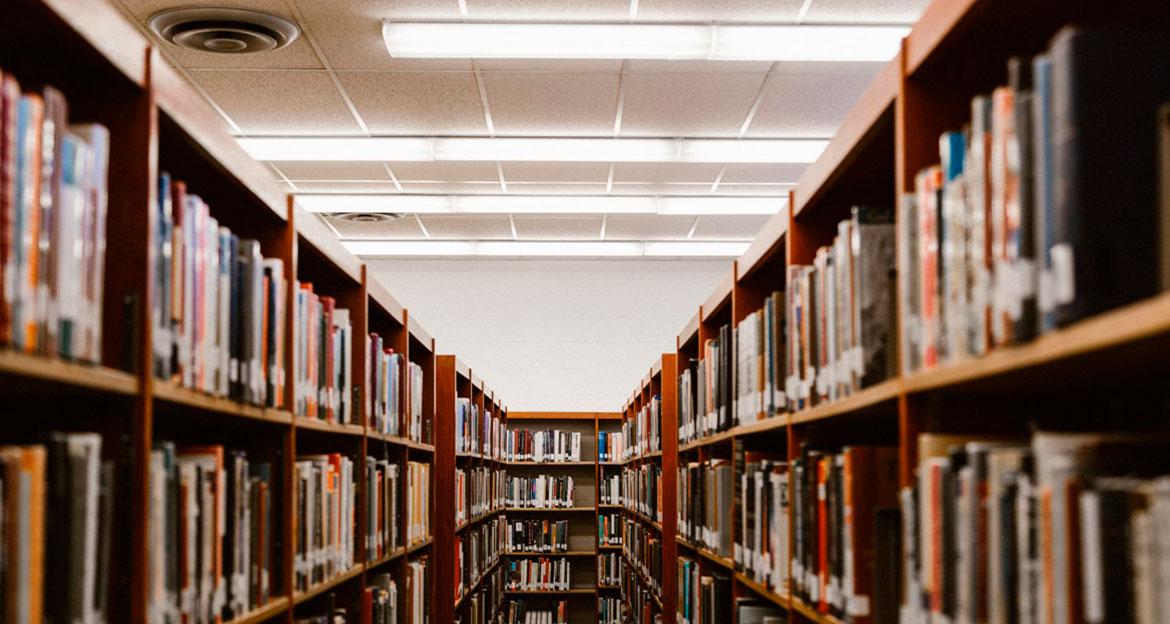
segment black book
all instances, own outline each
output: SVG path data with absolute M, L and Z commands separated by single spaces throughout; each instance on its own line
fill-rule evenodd
M 1017 236 L 1007 243 L 1013 248 L 1018 271 L 1017 277 L 1021 282 L 1021 297 L 1019 315 L 1015 320 L 1012 330 L 1014 340 L 1022 342 L 1034 338 L 1038 331 L 1036 265 L 1036 219 L 1034 199 L 1035 157 L 1033 146 L 1033 103 L 1032 59 L 1013 56 L 1009 61 L 1009 84 L 1014 94 L 1013 107 L 1014 135 L 1019 155 L 1017 172 L 1018 186 L 1017 194 L 1019 223 Z
M 875 521 L 873 592 L 873 624 L 896 624 L 899 619 L 899 598 L 902 594 L 900 567 L 899 562 L 902 556 L 902 532 L 900 511 L 896 508 L 876 509 Z
M 241 295 L 244 291 L 243 280 L 244 271 L 242 269 L 243 260 L 239 254 L 239 238 L 233 234 L 230 238 L 230 257 L 237 259 L 231 265 L 231 273 L 230 278 L 231 290 L 230 295 L 231 303 L 229 312 L 230 322 L 229 338 L 230 354 L 228 375 L 230 397 L 236 400 L 242 400 L 244 395 L 243 387 L 240 376 L 240 364 L 244 348 L 243 344 L 244 334 L 241 313 Z
M 1056 323 L 1062 325 L 1154 295 L 1160 288 L 1158 249 L 1159 224 L 1156 189 L 1157 138 L 1156 125 L 1158 107 L 1170 99 L 1170 39 L 1164 30 L 1132 27 L 1066 28 L 1055 37 L 1049 51 L 1052 63 L 1052 134 L 1054 214 L 1052 247 L 1045 250 L 1052 265 Z

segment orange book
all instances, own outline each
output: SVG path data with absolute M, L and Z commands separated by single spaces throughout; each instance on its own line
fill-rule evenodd
M 5 621 L 24 621 L 30 624 L 40 624 L 43 618 L 44 550 L 45 476 L 46 452 L 42 446 L 0 448 L 0 457 L 5 475 L 4 492 L 4 521 L 6 525 L 5 545 L 10 557 L 8 577 L 5 581 L 4 594 L 13 597 L 24 594 L 24 601 L 6 600 L 2 611 Z M 28 568 L 21 570 L 16 563 L 27 556 Z M 20 609 L 21 601 L 28 607 L 27 615 Z M 27 482 L 27 498 L 20 486 Z

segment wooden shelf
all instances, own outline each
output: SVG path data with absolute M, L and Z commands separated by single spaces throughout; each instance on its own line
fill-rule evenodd
M 292 423 L 293 417 L 290 412 L 245 404 L 223 397 L 216 397 L 194 390 L 181 387 L 169 382 L 154 381 L 154 398 L 162 402 L 235 417 L 287 426 Z
M 536 558 L 547 557 L 551 558 L 556 557 L 583 557 L 594 556 L 598 554 L 596 551 L 576 551 L 554 552 L 510 552 L 505 552 L 503 556 L 510 557 Z
M 700 313 L 702 322 L 706 322 L 723 310 L 731 305 L 731 299 L 735 281 L 735 271 L 733 266 L 732 270 L 727 273 L 720 281 L 714 290 L 703 303 L 700 308 Z
M 433 538 L 426 538 L 428 539 L 409 545 L 406 549 L 406 555 L 409 556 L 417 552 L 430 547 L 433 541 Z
M 679 445 L 679 452 L 682 452 L 716 444 L 729 440 L 734 436 L 734 429 L 732 429 L 694 440 Z
M 771 602 L 777 606 L 786 609 L 790 609 L 790 599 L 786 596 L 776 593 L 765 586 L 750 578 L 741 572 L 737 571 L 734 575 L 735 580 L 751 590 L 760 597 Z
M 359 564 L 348 570 L 316 585 L 303 592 L 296 593 L 293 597 L 293 604 L 298 605 L 325 593 L 352 579 L 359 577 L 365 569 L 364 565 Z
M 308 430 L 340 435 L 363 437 L 365 434 L 365 429 L 360 425 L 333 423 L 316 418 L 304 417 L 295 417 L 295 424 L 298 430 Z
M 568 590 L 512 590 L 506 589 L 502 592 L 506 595 L 536 596 L 545 595 L 586 595 L 596 593 L 596 588 L 572 588 Z
M 417 450 L 433 453 L 435 449 L 433 445 L 418 442 L 398 436 L 367 430 L 367 435 L 370 439 L 384 442 Z M 298 420 L 298 424 L 302 421 Z
M 383 565 L 406 555 L 406 548 L 400 548 L 375 560 L 367 562 L 366 565 L 366 570 Z
M 596 511 L 594 507 L 585 507 L 575 506 L 577 507 L 559 508 L 539 508 L 517 507 L 508 507 L 503 510 L 508 513 L 567 513 L 592 512 Z
M 286 611 L 289 605 L 289 599 L 286 595 L 269 601 L 266 605 L 258 607 L 247 613 L 239 617 L 224 622 L 224 624 L 258 624 Z
M 853 412 L 858 412 L 888 401 L 895 401 L 902 389 L 900 379 L 890 379 L 833 402 L 816 406 L 792 414 L 792 424 L 798 424 L 811 422 Z
M 623 545 L 619 544 L 602 544 L 598 546 L 599 551 L 620 551 L 623 549 Z
M 465 589 L 461 596 L 454 601 L 454 609 L 458 610 L 468 596 L 474 593 L 486 577 L 487 578 L 500 564 L 503 559 L 498 559 L 480 574 L 478 578 L 469 588 Z
M 841 620 L 831 615 L 819 613 L 815 608 L 805 603 L 798 598 L 794 597 L 791 600 L 791 610 L 799 614 L 803 617 L 814 622 L 821 624 L 843 624 Z
M 460 532 L 465 529 L 496 516 L 500 514 L 503 510 L 493 510 L 457 525 L 455 529 L 456 533 Z
M 131 396 L 138 393 L 138 382 L 135 376 L 129 373 L 99 366 L 89 365 L 21 353 L 5 349 L 0 349 L 0 387 L 5 387 L 12 383 L 23 383 L 31 382 L 52 384 L 56 387 L 72 388 L 111 394 Z
M 676 535 L 676 540 L 677 544 L 682 546 L 704 558 L 726 569 L 733 571 L 735 570 L 735 563 L 733 559 L 720 556 L 704 548 L 681 538 Z
M 596 465 L 595 462 L 585 461 L 540 462 L 526 461 L 504 461 L 503 464 L 508 466 L 527 467 L 592 467 Z

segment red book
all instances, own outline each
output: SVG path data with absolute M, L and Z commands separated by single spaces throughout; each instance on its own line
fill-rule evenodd
M 322 414 L 325 420 L 336 423 L 336 415 L 334 407 L 334 399 L 336 391 L 334 384 L 335 379 L 334 370 L 333 346 L 335 339 L 333 324 L 333 311 L 335 307 L 335 301 L 332 297 L 322 296 L 320 300 L 322 308 L 323 321 L 322 326 L 323 335 L 322 346 L 324 350 L 324 366 L 323 375 L 324 383 L 319 401 L 323 409 Z
M 13 340 L 10 303 L 2 298 L 5 291 L 5 270 L 11 258 L 14 243 L 12 226 L 15 198 L 17 110 L 20 98 L 20 88 L 15 78 L 7 74 L 0 74 L 0 344 L 11 344 Z

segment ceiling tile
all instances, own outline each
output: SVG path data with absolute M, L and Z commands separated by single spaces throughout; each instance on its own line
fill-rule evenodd
M 608 164 L 602 163 L 540 162 L 516 162 L 503 164 L 504 177 L 509 184 L 516 182 L 596 182 L 605 183 L 608 177 Z
M 350 193 L 398 193 L 396 187 L 390 182 L 346 181 L 303 181 L 294 183 L 296 187 L 297 192 L 326 194 L 335 193 L 339 194 Z
M 386 70 L 393 69 L 470 69 L 470 62 L 466 60 L 450 60 L 392 59 L 387 52 L 381 33 L 383 19 L 414 20 L 460 20 L 457 1 L 451 0 L 332 0 L 325 2 L 318 0 L 294 0 L 305 20 L 305 26 L 310 30 L 329 63 L 337 70 L 368 69 Z
M 397 162 L 390 164 L 395 175 L 400 182 L 414 181 L 449 182 L 490 182 L 498 184 L 498 173 L 494 162 L 453 162 L 440 161 L 436 162 Z
M 276 167 L 288 178 L 293 181 L 391 181 L 382 163 L 356 162 L 321 162 L 292 161 L 270 163 Z
M 461 239 L 466 240 L 499 239 L 512 239 L 510 222 L 506 215 L 429 215 L 420 217 L 432 238 L 441 239 Z
M 567 216 L 548 216 L 514 215 L 518 238 L 528 240 L 555 240 L 559 239 L 574 240 L 584 240 L 599 239 L 602 216 L 585 216 L 581 215 Z
M 613 187 L 613 194 L 663 195 L 702 195 L 708 193 L 714 178 L 710 181 L 698 183 L 657 183 L 635 182 L 614 182 Z
M 709 185 L 714 182 L 720 168 L 720 164 L 698 163 L 616 163 L 614 170 L 614 182 L 665 183 L 697 183 Z
M 694 216 L 663 215 L 665 216 L 612 214 L 607 217 L 606 234 L 606 240 L 679 240 L 685 238 L 695 220 Z
M 739 183 L 790 183 L 795 184 L 808 165 L 802 164 L 728 164 L 725 170 L 721 182 L 730 184 Z
M 423 135 L 482 134 L 487 131 L 481 103 L 473 72 L 339 72 L 338 76 L 358 111 L 371 131 L 376 134 Z
M 715 2 L 708 0 L 639 0 L 636 19 L 640 21 L 697 22 L 790 22 L 796 19 L 802 0 L 722 0 Z
M 629 19 L 629 0 L 467 0 L 468 18 L 475 20 L 537 21 L 542 20 L 573 21 L 611 21 Z
M 833 135 L 842 120 L 872 81 L 872 75 L 825 73 L 821 74 L 795 73 L 791 74 L 770 74 L 764 89 L 764 95 L 746 135 L 750 137 L 828 137 Z
M 322 216 L 340 235 L 344 239 L 362 240 L 377 239 L 420 239 L 425 237 L 413 216 L 407 216 L 387 221 L 368 223 L 351 221 L 330 215 L 331 216 Z
M 891 23 L 910 24 L 916 21 L 930 0 L 813 0 L 805 18 L 805 23 L 848 23 L 853 24 L 876 23 Z
M 787 197 L 789 191 L 795 188 L 795 184 L 721 184 L 719 186 L 715 195 L 740 196 L 770 196 Z
M 604 194 L 607 186 L 603 183 L 592 184 L 582 183 L 563 183 L 559 184 L 540 182 L 514 182 L 508 180 L 508 193 L 516 194 L 538 195 L 542 194 L 553 195 L 591 195 Z
M 517 73 L 490 72 L 483 75 L 494 127 L 497 134 L 526 136 L 545 135 L 571 136 L 576 135 L 612 136 L 617 101 L 619 74 Z
M 325 71 L 258 71 L 191 71 L 191 76 L 246 135 L 357 135 L 361 130 Z
M 632 59 L 626 63 L 626 73 L 690 74 L 740 74 L 749 73 L 762 74 L 767 72 L 772 66 L 771 61 L 730 61 L 688 60 Z
M 639 74 L 626 75 L 626 88 L 621 131 L 622 135 L 678 136 L 735 136 L 749 111 L 763 81 L 763 75 L 743 74 Z
M 503 192 L 497 180 L 488 182 L 484 181 L 479 182 L 473 181 L 459 182 L 425 181 L 414 181 L 400 182 L 403 192 L 419 194 L 502 194 Z
M 268 68 L 322 68 L 320 61 L 305 37 L 301 36 L 286 48 L 261 54 L 222 54 L 189 50 L 163 41 L 149 31 L 149 20 L 156 13 L 163 10 L 190 6 L 188 2 L 172 0 L 116 0 L 130 18 L 140 24 L 163 53 L 183 68 L 218 69 Z M 237 8 L 263 12 L 296 22 L 295 16 L 288 10 L 283 0 L 216 0 L 215 6 L 225 8 Z
M 753 239 L 759 230 L 769 217 L 764 215 L 738 216 L 715 216 L 710 215 L 701 217 L 691 240 L 736 240 L 749 241 Z
M 481 71 L 518 72 L 594 73 L 614 73 L 621 72 L 623 60 L 605 59 L 478 59 L 475 64 Z

